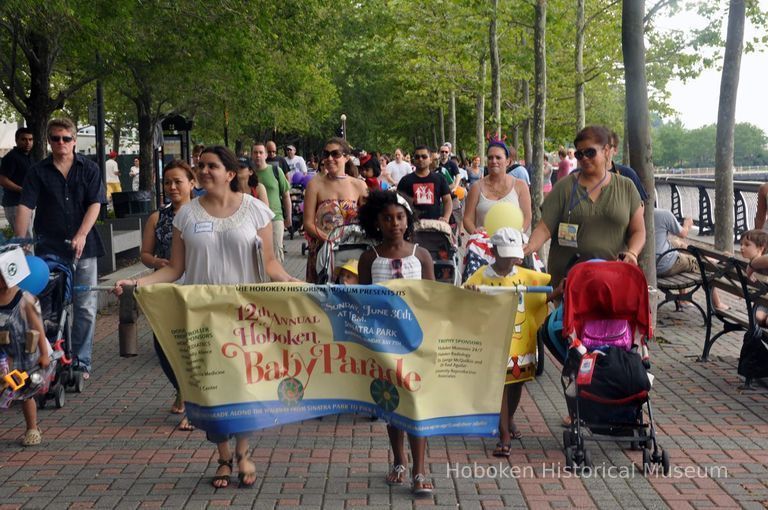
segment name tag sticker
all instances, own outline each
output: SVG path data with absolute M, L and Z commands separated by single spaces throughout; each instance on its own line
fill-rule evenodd
M 213 223 L 210 221 L 206 221 L 202 222 L 199 222 L 195 224 L 195 233 L 202 233 L 213 232 Z

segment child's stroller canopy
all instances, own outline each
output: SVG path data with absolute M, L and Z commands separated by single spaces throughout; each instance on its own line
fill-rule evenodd
M 563 335 L 567 336 L 574 332 L 579 336 L 586 321 L 604 319 L 619 319 L 626 320 L 646 338 L 650 338 L 652 334 L 650 323 L 650 311 L 647 282 L 642 271 L 639 267 L 623 262 L 580 262 L 568 272 L 565 287 L 565 311 L 563 321 Z

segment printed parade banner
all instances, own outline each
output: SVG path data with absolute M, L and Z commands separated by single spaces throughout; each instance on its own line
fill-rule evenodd
M 351 413 L 373 414 L 406 431 L 421 436 L 463 434 L 496 436 L 510 340 L 514 329 L 518 296 L 514 291 L 492 296 L 430 281 L 393 280 L 382 285 L 360 286 L 310 285 L 301 283 L 216 286 L 162 284 L 138 288 L 135 294 L 174 370 L 192 424 L 209 432 L 228 434 L 255 430 L 332 414 Z

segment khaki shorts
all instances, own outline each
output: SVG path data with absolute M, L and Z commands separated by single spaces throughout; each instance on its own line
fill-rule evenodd
M 689 253 L 681 252 L 677 252 L 678 257 L 671 268 L 667 271 L 659 276 L 670 276 L 686 272 L 690 272 L 699 273 L 699 268 L 698 263 L 695 257 Z

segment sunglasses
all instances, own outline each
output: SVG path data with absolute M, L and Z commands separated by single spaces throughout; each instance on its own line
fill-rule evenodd
M 577 160 L 581 160 L 585 158 L 592 159 L 597 155 L 597 149 L 593 148 L 588 148 L 583 150 L 577 150 L 574 152 L 574 156 Z
M 334 159 L 339 159 L 341 158 L 346 154 L 342 151 L 337 149 L 332 151 L 323 150 L 322 155 L 323 159 L 327 159 L 327 158 L 331 157 Z
M 440 151 L 441 154 L 449 154 L 449 151 Z
M 75 139 L 71 136 L 56 136 L 52 135 L 48 137 L 50 141 L 53 142 L 59 143 L 63 141 L 65 143 L 69 143 L 73 141 Z
M 393 271 L 393 279 L 400 279 L 404 278 L 402 271 L 402 259 L 391 259 L 391 267 Z
M 426 154 L 415 154 L 411 157 L 413 157 L 413 159 L 428 159 L 430 155 Z

